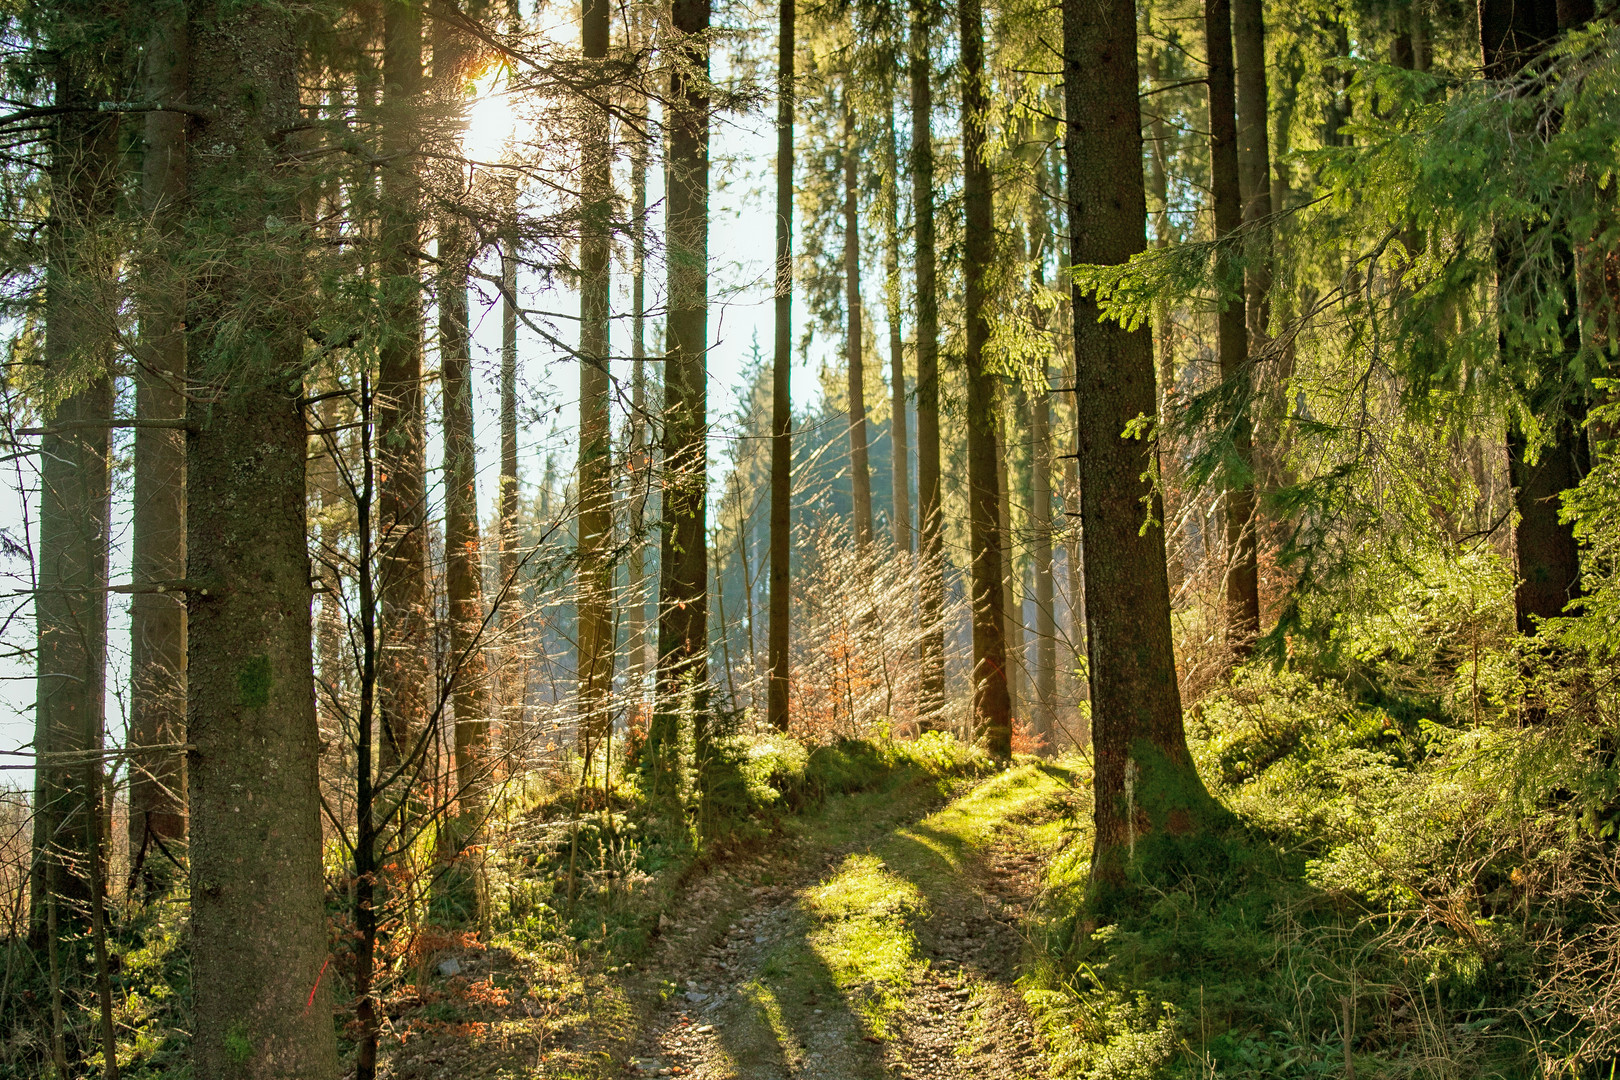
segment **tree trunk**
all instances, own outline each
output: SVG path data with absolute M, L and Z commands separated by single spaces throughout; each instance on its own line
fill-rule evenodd
M 499 588 L 507 595 L 499 616 L 503 627 L 514 627 L 520 615 L 517 581 L 520 563 L 518 522 L 520 487 L 518 467 L 517 366 L 517 276 L 518 262 L 515 238 L 509 234 L 500 238 L 502 345 L 501 352 L 499 417 L 500 426 L 499 551 Z M 515 229 L 515 222 L 508 222 L 508 229 Z
M 997 477 L 996 377 L 986 370 L 984 351 L 990 335 L 991 318 L 986 281 L 994 256 L 993 199 L 989 169 L 984 157 L 987 136 L 988 108 L 984 69 L 981 0 L 958 0 L 963 89 L 963 199 L 965 206 L 964 256 L 966 334 L 963 358 L 967 384 L 967 431 L 969 466 L 969 496 L 974 699 L 973 714 L 977 733 L 993 756 L 1004 759 L 1011 754 L 1011 710 L 1004 625 L 999 497 Z
M 668 798 L 679 751 L 678 718 L 682 701 L 690 701 L 700 773 L 706 766 L 709 749 L 708 712 L 708 566 L 706 542 L 707 454 L 707 302 L 709 153 L 708 46 L 704 38 L 710 23 L 709 0 L 673 0 L 674 49 L 679 61 L 673 68 L 666 124 L 669 135 L 666 181 L 666 246 L 668 271 L 664 400 L 663 508 L 659 618 L 659 704 L 648 739 L 648 755 L 667 780 L 655 777 L 649 792 L 656 799 Z
M 1142 527 L 1145 506 L 1162 521 L 1158 498 L 1143 477 L 1149 470 L 1150 445 L 1123 433 L 1133 418 L 1154 412 L 1155 394 L 1151 338 L 1145 330 L 1128 331 L 1113 322 L 1101 322 L 1096 300 L 1076 290 L 1073 295 L 1080 498 L 1085 534 L 1085 591 L 1090 669 L 1095 780 L 1093 896 L 1102 915 L 1125 886 L 1130 860 L 1155 870 L 1171 862 L 1180 847 L 1211 826 L 1221 812 L 1198 779 L 1185 739 L 1172 645 L 1163 529 Z M 1064 0 L 1063 11 L 1068 212 L 1072 264 L 1120 265 L 1145 248 L 1145 215 L 1135 21 L 1131 0 L 1107 0 L 1102 10 L 1078 0 Z
M 646 618 L 646 558 L 645 517 L 651 482 L 645 332 L 645 285 L 648 146 L 644 140 L 638 138 L 631 152 L 632 217 L 631 222 L 631 321 L 632 399 L 629 437 L 630 483 L 627 564 L 629 599 L 625 617 L 629 656 L 627 680 L 635 707 L 642 705 L 645 676 L 649 669 Z M 639 114 L 645 122 L 645 104 Z
M 1250 377 L 1245 306 L 1224 299 L 1217 317 L 1217 346 L 1222 380 L 1234 387 L 1243 412 L 1233 429 L 1235 463 L 1225 479 L 1226 557 L 1225 592 L 1226 636 L 1234 655 L 1247 656 L 1260 629 L 1252 443 L 1246 394 Z M 1242 211 L 1232 50 L 1231 0 L 1205 0 L 1213 216 L 1217 240 L 1232 234 L 1241 226 Z
M 612 556 L 613 471 L 611 462 L 609 396 L 612 205 L 610 114 L 603 112 L 588 121 L 584 129 L 580 256 L 581 323 L 580 340 L 580 440 L 578 466 L 577 646 L 581 753 L 587 757 L 610 729 L 615 627 L 612 612 L 613 561 Z M 582 7 L 583 56 L 588 63 L 607 59 L 610 33 L 609 0 L 586 0 Z
M 1000 549 L 1000 581 L 1002 586 L 1003 636 L 1006 654 L 1009 714 L 1017 718 L 1027 703 L 1023 702 L 1024 661 L 1021 589 L 1022 582 L 1015 576 L 1015 566 L 1010 491 L 1011 458 L 1016 421 L 1022 411 L 1019 390 L 1015 385 L 1004 387 L 1002 408 L 998 409 L 997 464 L 998 506 L 998 538 Z
M 171 747 L 185 740 L 186 607 L 183 592 L 136 592 L 131 605 L 130 775 L 128 841 L 132 870 L 150 892 L 173 877 L 174 864 L 159 851 L 159 843 L 174 851 L 185 841 L 185 755 Z M 186 416 L 185 379 L 184 296 L 172 248 L 184 196 L 186 117 L 177 113 L 154 111 L 146 114 L 141 206 L 151 220 L 160 253 L 151 256 L 140 289 L 141 352 L 135 375 L 138 419 L 169 420 Z M 185 578 L 185 437 L 182 429 L 139 427 L 135 433 L 132 552 L 132 583 L 141 588 Z M 184 14 L 172 8 L 155 9 L 145 57 L 146 96 L 152 101 L 172 100 L 185 86 L 188 51 Z M 139 747 L 170 747 L 142 752 Z
M 1055 592 L 1053 574 L 1051 486 L 1050 399 L 1043 385 L 1029 401 L 1029 429 L 1032 448 L 1032 470 L 1030 523 L 1036 610 L 1036 642 L 1034 730 L 1051 748 L 1056 738 L 1055 716 L 1056 692 Z
M 420 164 L 412 152 L 419 148 L 422 80 L 422 11 L 413 4 L 384 3 L 384 148 L 391 165 L 381 174 L 381 263 L 384 333 L 380 343 L 376 392 L 377 492 L 376 535 L 379 597 L 377 706 L 380 732 L 379 764 L 386 770 L 396 769 L 426 735 L 432 698 L 429 665 L 428 528 L 426 506 L 426 445 L 422 361 L 422 283 L 418 252 L 422 242 Z
M 939 418 L 937 276 L 935 225 L 934 162 L 932 138 L 932 6 L 925 0 L 911 0 L 909 69 L 912 140 L 911 174 L 914 222 L 914 284 L 915 288 L 919 562 L 919 683 L 917 711 L 921 728 L 930 729 L 941 727 L 945 688 L 944 567 Z
M 907 402 L 903 340 L 903 306 L 899 217 L 899 168 L 897 142 L 891 94 L 891 106 L 888 111 L 885 147 L 885 211 L 886 291 L 890 361 L 891 415 L 891 464 L 893 495 L 893 532 L 896 551 L 909 554 L 912 549 L 912 540 Z
M 1156 102 L 1149 123 L 1153 142 L 1148 156 L 1150 188 L 1154 203 L 1153 211 L 1154 223 L 1153 247 L 1160 251 L 1169 247 L 1171 228 L 1168 181 L 1169 129 Z M 1175 391 L 1174 336 L 1169 296 L 1157 296 L 1154 301 L 1154 331 L 1156 335 L 1156 354 L 1158 389 L 1161 406 L 1172 399 Z M 1148 81 L 1150 86 L 1156 88 L 1162 85 L 1160 69 L 1160 50 L 1150 46 L 1147 51 Z
M 298 124 L 299 18 L 283 6 L 201 0 L 190 8 L 191 104 L 208 112 L 189 141 L 211 151 L 191 157 L 186 182 L 196 227 L 230 245 L 192 287 L 187 320 L 191 381 L 207 399 L 187 443 L 187 576 L 200 587 L 189 596 L 188 700 L 194 1073 L 202 1080 L 299 1076 L 319 1080 L 337 1075 L 322 873 L 322 836 L 311 642 L 312 597 L 306 526 L 306 421 L 301 401 L 308 285 L 299 253 L 283 253 L 287 235 L 275 223 L 299 220 L 302 183 L 291 163 Z
M 89 929 L 95 868 L 94 821 L 100 759 L 93 776 L 85 762 L 46 755 L 98 755 L 105 743 L 105 679 L 110 486 L 109 459 L 113 392 L 110 372 L 115 325 L 100 314 L 114 305 L 114 268 L 96 250 L 94 233 L 115 209 L 118 120 L 94 111 L 94 91 L 83 83 L 84 57 L 64 51 L 46 58 L 55 68 L 55 102 L 66 109 L 55 122 L 50 138 L 44 366 L 53 387 L 81 387 L 55 405 L 40 444 L 40 499 L 36 587 L 37 683 L 34 747 L 36 752 L 31 907 L 33 936 L 42 940 L 50 895 L 55 895 L 65 934 Z
M 769 536 L 770 549 L 767 720 L 772 729 L 787 732 L 790 720 L 791 504 L 792 448 L 791 444 L 792 284 L 792 247 L 795 96 L 794 90 L 796 9 L 794 0 L 780 0 L 778 29 L 776 207 L 775 335 L 772 379 L 772 422 Z
M 438 223 L 438 335 L 443 418 L 443 463 L 445 490 L 445 575 L 450 635 L 449 675 L 454 721 L 455 792 L 460 808 L 445 855 L 455 856 L 478 839 L 487 811 L 491 734 L 488 669 L 485 654 L 481 545 L 476 488 L 476 450 L 468 314 L 468 283 L 473 244 L 460 217 L 447 212 Z M 453 111 L 464 109 L 464 68 L 472 59 L 470 46 L 449 16 L 453 0 L 440 0 L 446 9 L 434 22 L 434 82 L 440 106 Z M 467 182 L 459 168 L 453 178 L 459 185 Z
M 858 156 L 854 117 L 847 86 L 842 96 L 843 118 L 843 215 L 844 219 L 843 266 L 845 279 L 846 361 L 853 516 L 857 543 L 862 552 L 868 552 L 874 538 L 873 517 L 864 396 L 864 368 L 863 311 L 861 298 L 859 213 L 857 179 Z

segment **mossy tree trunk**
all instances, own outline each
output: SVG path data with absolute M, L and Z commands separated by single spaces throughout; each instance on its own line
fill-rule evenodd
M 912 205 L 913 209 L 918 487 L 919 620 L 920 624 L 918 714 L 920 726 L 928 730 L 941 726 L 945 691 L 944 568 L 939 415 L 938 318 L 933 136 L 932 132 L 932 5 L 925 0 L 913 0 L 911 7 L 909 53 Z
M 663 512 L 659 614 L 659 697 L 647 744 L 648 766 L 656 771 L 649 789 L 654 798 L 670 798 L 679 754 L 678 722 L 683 706 L 691 713 L 700 770 L 708 754 L 708 564 L 706 542 L 707 473 L 707 305 L 709 141 L 709 0 L 675 0 L 673 7 L 674 59 L 666 124 L 669 135 L 666 181 L 666 246 L 668 271 L 664 395 Z
M 1152 444 L 1125 432 L 1135 417 L 1153 415 L 1156 402 L 1151 337 L 1146 329 L 1127 331 L 1116 323 L 1099 321 L 1095 298 L 1076 290 L 1073 295 L 1080 498 L 1085 537 L 1084 576 L 1091 687 L 1095 786 L 1093 885 L 1101 912 L 1126 885 L 1134 864 L 1149 872 L 1171 864 L 1179 847 L 1197 842 L 1223 815 L 1202 785 L 1187 748 L 1172 647 L 1162 508 L 1148 481 Z M 1145 205 L 1134 8 L 1130 0 L 1107 0 L 1103 7 L 1067 0 L 1063 3 L 1067 189 L 1072 264 L 1118 265 L 1145 249 Z M 1143 529 L 1144 508 L 1150 509 L 1156 521 Z
M 792 312 L 792 259 L 795 92 L 794 86 L 796 11 L 795 0 L 781 0 L 778 11 L 776 206 L 776 250 L 774 308 L 775 330 L 772 378 L 772 412 L 769 530 L 770 562 L 769 576 L 767 721 L 775 731 L 789 730 L 790 676 L 792 434 L 791 372 L 793 341 Z
M 993 192 L 988 164 L 985 160 L 988 114 L 981 5 L 978 0 L 958 0 L 963 96 L 962 104 L 964 233 L 965 321 L 964 364 L 967 386 L 967 414 L 973 663 L 973 715 L 976 732 L 992 755 L 1003 759 L 1011 755 L 1011 706 L 1006 651 L 1001 519 L 998 466 L 1002 449 L 997 438 L 996 377 L 985 368 L 985 350 L 992 326 L 986 282 L 994 255 Z
M 306 430 L 303 396 L 309 285 L 300 253 L 285 250 L 298 231 L 301 186 L 295 161 L 300 56 L 297 15 L 278 4 L 201 1 L 190 7 L 191 102 L 211 118 L 194 122 L 187 180 L 195 233 L 209 234 L 224 248 L 191 288 L 186 325 L 196 405 L 187 447 L 187 552 L 190 564 L 188 727 L 190 744 L 192 981 L 194 989 L 193 1070 L 201 1078 L 331 1078 L 337 1074 L 323 890 L 317 730 L 311 646 L 312 591 L 307 543 Z
M 576 592 L 580 753 L 589 759 L 610 729 L 616 629 L 612 612 L 613 561 L 612 556 L 613 477 L 609 413 L 612 204 L 611 117 L 605 110 L 589 119 L 582 130 L 583 180 L 579 258 L 581 319 L 579 353 L 580 395 Z M 585 0 L 582 9 L 582 42 L 585 61 L 601 63 L 607 59 L 610 35 L 609 0 Z

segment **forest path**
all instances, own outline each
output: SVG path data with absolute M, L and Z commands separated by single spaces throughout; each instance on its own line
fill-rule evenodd
M 677 929 L 655 964 L 663 979 L 665 1005 L 651 1016 L 628 1067 L 631 1076 L 689 1076 L 707 1080 L 869 1080 L 910 1077 L 1024 1079 L 1050 1074 L 1015 982 L 1021 952 L 1020 920 L 1039 887 L 1042 866 L 1059 840 L 1077 778 L 1060 766 L 1025 764 L 987 780 L 939 811 L 832 849 L 819 881 L 755 886 L 747 904 L 718 906 L 712 917 Z

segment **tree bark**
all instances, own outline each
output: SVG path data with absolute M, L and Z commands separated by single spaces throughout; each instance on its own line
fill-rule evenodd
M 790 682 L 792 406 L 791 402 L 792 326 L 792 252 L 795 86 L 796 0 L 780 0 L 778 27 L 776 202 L 775 333 L 772 380 L 772 422 L 769 537 L 770 541 L 767 722 L 774 730 L 787 732 L 790 720 Z
M 1559 521 L 1559 495 L 1576 484 L 1587 469 L 1587 445 L 1581 434 L 1585 417 L 1584 392 L 1568 387 L 1567 359 L 1579 346 L 1572 258 L 1565 258 L 1571 274 L 1561 285 L 1566 290 L 1565 353 L 1534 359 L 1538 371 L 1518 387 L 1526 402 L 1544 420 L 1552 435 L 1551 444 L 1533 451 L 1531 438 L 1510 413 L 1507 437 L 1510 475 L 1519 519 L 1515 527 L 1518 579 L 1515 591 L 1516 628 L 1525 636 L 1537 634 L 1540 620 L 1560 616 L 1570 601 L 1581 595 L 1580 554 L 1571 523 Z M 1591 17 L 1587 6 L 1546 0 L 1515 4 L 1499 0 L 1483 0 L 1479 13 L 1481 48 L 1487 79 L 1509 80 L 1535 60 L 1560 31 Z M 1514 224 L 1497 227 L 1496 256 L 1499 290 L 1518 276 L 1523 256 Z M 1504 354 L 1514 348 L 1505 332 L 1500 337 Z M 1521 365 L 1505 354 L 1503 360 L 1510 371 Z
M 908 422 L 908 399 L 905 374 L 903 338 L 903 304 L 899 216 L 899 167 L 896 132 L 892 104 L 888 111 L 885 145 L 885 215 L 886 286 L 890 364 L 891 416 L 891 465 L 893 496 L 893 533 L 896 550 L 909 555 L 912 549 Z
M 1224 297 L 1217 318 L 1217 346 L 1222 380 L 1233 387 L 1243 411 L 1233 428 L 1235 465 L 1224 480 L 1226 531 L 1225 613 L 1227 642 L 1239 659 L 1251 651 L 1260 624 L 1252 440 L 1247 398 L 1250 377 L 1245 307 Z M 1205 8 L 1213 213 L 1217 241 L 1239 230 L 1243 217 L 1238 152 L 1230 0 L 1206 0 Z
M 909 69 L 912 140 L 911 175 L 914 222 L 914 284 L 915 288 L 919 562 L 919 684 L 917 710 L 920 726 L 927 730 L 941 727 L 945 687 L 944 568 L 939 418 L 937 276 L 934 191 L 934 158 L 932 138 L 932 5 L 925 0 L 911 0 Z
M 302 184 L 293 169 L 299 113 L 299 17 L 278 4 L 200 1 L 190 7 L 191 75 L 188 103 L 209 113 L 195 124 L 189 144 L 210 149 L 189 159 L 186 183 L 196 228 L 229 245 L 191 289 L 187 321 L 191 379 L 210 399 L 187 443 L 187 575 L 200 585 L 189 600 L 188 679 L 193 1027 L 192 1063 L 199 1080 L 290 1077 L 328 1078 L 337 1076 L 325 915 L 311 627 L 312 597 L 306 523 L 306 424 L 302 397 L 308 282 L 299 253 L 287 253 L 283 223 L 299 220 Z
M 186 835 L 184 755 L 171 747 L 185 740 L 186 608 L 183 593 L 136 592 L 131 605 L 130 775 L 128 841 L 132 867 L 149 893 L 173 877 L 174 864 L 157 850 L 160 843 L 177 852 Z M 186 416 L 185 379 L 184 294 L 173 250 L 185 190 L 186 118 L 180 113 L 155 111 L 145 114 L 142 205 L 151 222 L 158 251 L 148 257 L 140 287 L 141 350 L 135 374 L 138 420 L 177 419 Z M 183 429 L 138 427 L 135 434 L 132 551 L 132 584 L 148 587 L 185 578 L 185 439 Z M 155 8 L 145 58 L 146 97 L 158 101 L 172 100 L 185 88 L 188 53 L 184 14 L 174 8 Z M 140 747 L 171 746 L 143 752 Z
M 50 896 L 55 896 L 64 934 L 89 929 L 96 854 L 94 819 L 101 766 L 46 755 L 97 755 L 104 747 L 110 494 L 109 452 L 113 394 L 111 371 L 114 325 L 100 314 L 114 305 L 114 267 L 96 249 L 95 232 L 113 212 L 118 178 L 118 119 L 94 112 L 95 91 L 85 83 L 86 58 L 71 46 L 47 42 L 45 62 L 55 69 L 55 103 L 66 108 L 52 126 L 47 177 L 51 199 L 46 235 L 44 367 L 52 387 L 81 386 L 56 404 L 40 447 L 40 499 L 35 604 L 37 644 L 36 667 L 34 834 L 30 888 L 33 937 L 42 943 Z
M 861 552 L 869 552 L 874 537 L 873 516 L 864 395 L 864 345 L 863 308 L 861 298 L 859 212 L 857 179 L 858 157 L 854 116 L 847 86 L 842 96 L 843 120 L 843 267 L 845 279 L 846 359 L 852 499 L 856 540 Z
M 984 68 L 981 0 L 958 0 L 963 91 L 963 163 L 965 315 L 964 365 L 967 384 L 967 427 L 969 478 L 974 707 L 973 714 L 977 733 L 993 756 L 1006 759 L 1011 753 L 1011 710 L 1004 625 L 1001 540 L 997 464 L 1000 455 L 996 427 L 996 377 L 986 370 L 984 351 L 990 335 L 990 317 L 986 278 L 994 257 L 993 197 L 988 166 L 984 159 L 987 137 L 988 107 Z
M 381 265 L 384 332 L 380 343 L 376 392 L 378 591 L 379 595 L 377 704 L 380 736 L 379 765 L 393 771 L 426 735 L 433 694 L 429 668 L 428 530 L 426 508 L 426 438 L 422 362 L 421 199 L 418 116 L 423 82 L 421 10 L 413 3 L 384 3 L 384 148 L 391 165 L 381 175 Z
M 1019 416 L 1022 411 L 1019 388 L 1010 385 L 1003 388 L 1003 401 L 997 417 L 998 540 L 1000 547 L 1000 580 L 1002 588 L 1003 636 L 1007 660 L 1007 677 L 1009 712 L 1015 719 L 1027 705 L 1023 700 L 1025 657 L 1022 618 L 1022 582 L 1015 574 L 1015 566 L 1010 491 L 1013 438 Z
M 587 757 L 610 729 L 615 627 L 612 612 L 612 536 L 613 482 L 610 437 L 609 395 L 612 205 L 610 115 L 605 111 L 589 120 L 584 133 L 580 255 L 581 322 L 580 341 L 580 440 L 578 466 L 577 646 L 581 753 Z M 610 34 L 609 0 L 585 0 L 582 6 L 583 54 L 586 62 L 606 60 Z
M 1131 860 L 1156 870 L 1215 821 L 1220 812 L 1197 776 L 1185 739 L 1172 645 L 1163 527 L 1142 528 L 1144 505 L 1162 521 L 1158 497 L 1142 478 L 1149 470 L 1151 445 L 1124 434 L 1128 424 L 1156 408 L 1150 334 L 1099 320 L 1097 302 L 1077 289 L 1073 295 L 1080 496 L 1086 548 L 1084 565 L 1094 748 L 1095 822 L 1092 881 L 1096 910 L 1105 916 L 1124 887 Z M 1107 0 L 1102 9 L 1078 0 L 1063 0 L 1068 215 L 1072 264 L 1120 265 L 1145 248 L 1145 216 L 1135 20 L 1131 0 Z
M 649 736 L 648 755 L 667 778 L 672 780 L 679 750 L 678 719 L 682 701 L 690 701 L 700 773 L 705 768 L 709 751 L 708 710 L 708 564 L 705 532 L 707 500 L 707 303 L 709 149 L 709 52 L 704 36 L 710 25 L 710 0 L 675 0 L 673 7 L 674 57 L 666 125 L 669 133 L 666 181 L 666 246 L 668 270 L 664 399 L 663 513 L 659 618 L 659 704 Z M 654 798 L 669 798 L 674 790 L 657 777 L 649 789 Z

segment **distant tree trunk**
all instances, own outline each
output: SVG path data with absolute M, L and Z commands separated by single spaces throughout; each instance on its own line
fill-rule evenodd
M 776 203 L 775 335 L 772 380 L 772 422 L 769 536 L 770 547 L 767 720 L 774 730 L 787 732 L 790 720 L 791 504 L 792 448 L 791 444 L 792 286 L 792 248 L 795 92 L 794 84 L 796 0 L 780 0 L 778 29 Z
M 158 844 L 177 849 L 185 838 L 185 755 L 172 747 L 185 741 L 186 604 L 183 592 L 136 592 L 131 603 L 130 777 L 128 835 L 131 869 L 150 892 L 173 877 L 173 864 L 158 849 Z M 135 373 L 138 420 L 175 420 L 186 416 L 185 381 L 184 292 L 173 250 L 185 188 L 186 116 L 154 110 L 146 114 L 141 201 L 162 251 L 147 262 L 139 291 L 142 350 Z M 135 433 L 131 577 L 138 588 L 185 578 L 185 433 L 179 428 L 140 428 Z M 145 54 L 147 99 L 170 100 L 184 88 L 188 51 L 184 13 L 174 8 L 156 8 Z M 140 747 L 170 747 L 141 753 Z
M 90 927 L 92 888 L 97 875 L 95 836 L 100 760 L 92 771 L 83 760 L 48 755 L 98 755 L 105 742 L 106 592 L 109 559 L 111 375 L 114 323 L 102 314 L 113 302 L 114 267 L 96 252 L 92 237 L 113 212 L 118 179 L 117 118 L 93 111 L 96 92 L 83 80 L 85 59 L 65 51 L 45 58 L 55 69 L 55 103 L 66 110 L 53 121 L 47 177 L 51 196 L 46 235 L 44 367 L 53 387 L 80 386 L 51 410 L 40 446 L 40 498 L 35 602 L 37 686 L 34 745 L 36 752 L 31 907 L 34 937 L 43 942 L 49 895 L 55 897 L 66 934 Z
M 885 214 L 886 288 L 890 361 L 891 416 L 891 464 L 893 495 L 893 531 L 896 550 L 906 554 L 912 550 L 908 423 L 903 338 L 903 306 L 899 217 L 899 165 L 894 113 L 891 102 L 887 115 L 884 181 Z
M 514 626 L 520 614 L 517 583 L 520 561 L 518 524 L 520 485 L 518 455 L 517 378 L 517 276 L 518 262 L 515 238 L 510 234 L 500 237 L 502 346 L 501 351 L 499 415 L 500 423 L 500 455 L 501 465 L 498 512 L 499 526 L 499 588 L 508 594 L 499 616 L 503 626 Z
M 690 701 L 700 774 L 706 766 L 709 749 L 708 710 L 708 566 L 706 540 L 707 474 L 707 304 L 709 151 L 708 46 L 704 38 L 710 23 L 710 0 L 673 0 L 674 49 L 680 61 L 672 68 L 666 124 L 669 135 L 666 181 L 666 245 L 668 272 L 664 395 L 663 522 L 659 616 L 659 702 L 647 743 L 650 762 L 670 780 L 679 759 L 678 716 L 683 700 Z M 667 798 L 674 792 L 656 777 L 650 789 L 655 798 Z
M 420 146 L 423 75 L 421 9 L 411 3 L 384 3 L 383 143 L 390 166 L 381 173 L 381 263 L 384 333 L 380 343 L 376 402 L 378 591 L 379 595 L 377 705 L 380 732 L 379 765 L 390 772 L 414 752 L 417 742 L 426 737 L 432 694 L 429 669 L 428 527 L 426 501 L 426 438 L 422 362 L 421 192 L 419 160 L 413 154 Z
M 1034 729 L 1051 747 L 1055 739 L 1056 673 L 1055 593 L 1053 575 L 1051 483 L 1050 401 L 1045 387 L 1039 387 L 1029 401 L 1029 428 L 1032 451 L 1031 503 L 1030 520 L 1036 612 L 1036 646 Z
M 200 0 L 189 7 L 192 50 L 189 103 L 208 115 L 195 120 L 191 145 L 210 149 L 190 157 L 186 186 L 196 228 L 230 245 L 191 287 L 187 320 L 190 381 L 207 399 L 187 443 L 187 550 L 189 565 L 188 687 L 193 1069 L 198 1078 L 334 1078 L 337 1074 L 322 872 L 322 839 L 311 630 L 312 595 L 307 541 L 306 424 L 302 401 L 308 284 L 299 253 L 283 253 L 288 233 L 274 223 L 299 220 L 302 185 L 294 167 L 299 114 L 299 16 L 283 5 Z
M 646 619 L 646 510 L 651 481 L 645 331 L 646 316 L 645 285 L 648 146 L 644 139 L 637 139 L 631 151 L 631 324 L 632 394 L 629 438 L 630 490 L 627 563 L 629 598 L 625 616 L 629 654 L 627 679 L 633 701 L 638 708 L 644 700 L 643 689 L 649 667 Z M 646 112 L 644 104 L 639 116 L 645 122 Z
M 588 756 L 610 730 L 615 628 L 612 612 L 612 554 L 613 471 L 611 462 L 609 396 L 612 206 L 610 113 L 604 112 L 588 121 L 584 129 L 580 256 L 581 321 L 580 342 L 580 440 L 578 464 L 577 643 L 581 753 Z M 585 0 L 582 9 L 583 54 L 587 62 L 606 60 L 610 36 L 609 0 Z
M 1245 308 L 1250 363 L 1269 360 L 1273 250 L 1270 219 L 1273 212 L 1269 144 L 1269 105 L 1263 0 L 1232 0 L 1236 87 L 1237 147 L 1242 220 L 1252 233 L 1244 246 L 1250 262 L 1245 270 Z M 1285 442 L 1279 428 L 1286 411 L 1287 388 L 1275 379 L 1276 391 L 1265 394 L 1257 423 L 1260 427 L 1259 449 L 1252 453 L 1258 478 L 1280 476 Z M 1256 516 L 1254 528 L 1257 540 L 1260 522 Z M 1258 630 L 1258 581 L 1255 606 Z
M 965 206 L 964 256 L 966 334 L 963 359 L 967 384 L 967 427 L 969 478 L 974 707 L 975 728 L 991 754 L 1001 759 L 1011 756 L 1011 710 L 1004 625 L 999 497 L 997 476 L 996 377 L 986 370 L 984 352 L 991 331 L 986 278 L 994 257 L 993 193 L 985 154 L 988 104 L 984 76 L 982 13 L 980 0 L 958 0 L 963 93 L 963 199 Z
M 438 336 L 443 419 L 443 461 L 445 492 L 445 578 L 450 628 L 450 685 L 454 717 L 455 788 L 460 810 L 445 854 L 454 857 L 477 840 L 487 813 L 491 734 L 488 668 L 485 654 L 481 543 L 476 490 L 476 449 L 468 313 L 468 279 L 474 246 L 461 219 L 451 211 L 438 221 Z M 454 112 L 464 108 L 464 67 L 472 60 L 470 47 L 450 15 L 454 0 L 438 0 L 446 8 L 434 22 L 434 79 L 440 106 Z M 454 182 L 466 184 L 466 177 L 457 169 Z
M 1182 839 L 1210 828 L 1221 812 L 1201 783 L 1186 745 L 1173 653 L 1163 528 L 1142 528 L 1145 508 L 1162 521 L 1162 508 L 1147 481 L 1149 444 L 1123 434 L 1131 419 L 1154 412 L 1155 392 L 1151 337 L 1100 319 L 1096 300 L 1076 290 L 1073 296 L 1080 498 L 1085 532 L 1085 584 L 1094 750 L 1095 830 L 1092 869 L 1093 899 L 1104 916 L 1125 884 L 1130 859 L 1155 870 L 1169 862 Z M 1063 3 L 1067 181 L 1072 264 L 1118 265 L 1145 249 L 1145 216 L 1135 20 L 1131 0 L 1107 0 L 1103 6 L 1068 0 Z
M 853 512 L 857 544 L 863 552 L 869 551 L 874 536 L 864 392 L 864 366 L 863 313 L 861 297 L 859 212 L 857 179 L 858 159 L 854 116 L 847 87 L 842 97 L 843 119 L 843 216 L 844 220 L 843 265 L 845 280 L 846 360 Z
M 1022 583 L 1015 574 L 1014 544 L 1010 492 L 1011 457 L 1022 404 L 1018 386 L 1008 386 L 1003 389 L 1002 408 L 998 409 L 997 464 L 998 503 L 998 537 L 1000 548 L 1000 579 L 1002 590 L 1004 648 L 1006 652 L 1009 713 L 1018 718 L 1025 707 L 1022 691 L 1024 660 L 1021 590 Z
M 909 69 L 912 140 L 911 174 L 914 223 L 914 284 L 915 288 L 919 562 L 919 684 L 917 710 L 920 725 L 926 730 L 941 727 L 945 688 L 944 565 L 939 416 L 938 323 L 932 122 L 932 79 L 931 60 L 932 6 L 925 0 L 911 0 Z
M 1236 464 L 1224 482 L 1226 530 L 1225 607 L 1227 642 L 1238 657 L 1247 656 L 1260 629 L 1252 441 L 1246 398 L 1250 377 L 1245 309 L 1240 303 L 1225 302 L 1217 317 L 1217 345 L 1222 379 L 1237 388 L 1244 412 L 1235 425 L 1233 439 Z M 1217 240 L 1232 234 L 1241 226 L 1242 202 L 1239 174 L 1230 0 L 1205 0 L 1213 215 Z

